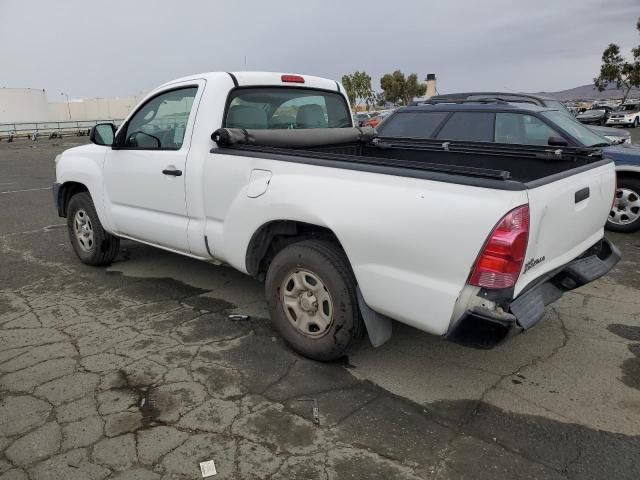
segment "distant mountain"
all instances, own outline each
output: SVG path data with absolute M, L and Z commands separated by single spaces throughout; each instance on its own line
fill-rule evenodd
M 550 97 L 559 100 L 591 100 L 614 99 L 620 99 L 623 97 L 623 93 L 622 89 L 618 89 L 614 86 L 609 88 L 602 92 L 600 92 L 591 85 L 583 85 L 571 89 L 554 92 L 538 92 L 538 94 Z M 640 88 L 633 88 L 628 98 L 640 98 Z

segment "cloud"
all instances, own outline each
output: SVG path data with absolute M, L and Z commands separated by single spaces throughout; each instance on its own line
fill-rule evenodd
M 410 0 L 350 2 L 335 0 L 226 0 L 206 1 L 184 0 L 112 0 L 108 2 L 4 0 L 0 2 L 0 43 L 3 47 L 0 86 L 47 88 L 52 97 L 64 91 L 74 97 L 136 94 L 172 78 L 201 71 L 264 70 L 307 73 L 337 78 L 356 69 L 369 71 L 377 88 L 380 75 L 397 69 L 420 74 L 437 73 L 440 91 L 511 88 L 525 91 L 556 90 L 588 83 L 599 68 L 601 51 L 611 42 L 619 43 L 626 51 L 640 42 L 635 27 L 638 0 L 540 0 L 532 2 L 505 0 L 458 0 L 438 1 Z

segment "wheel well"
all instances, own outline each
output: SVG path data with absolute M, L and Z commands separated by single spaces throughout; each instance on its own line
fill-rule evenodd
M 632 171 L 618 171 L 616 177 L 616 187 L 619 187 L 622 182 L 626 180 L 632 180 L 639 181 L 640 179 L 640 172 Z
M 287 246 L 303 239 L 321 239 L 330 241 L 343 248 L 335 234 L 329 228 L 303 222 L 284 220 L 270 222 L 260 227 L 253 235 L 248 246 L 246 256 L 246 268 L 250 275 L 261 277 L 265 274 L 271 261 L 278 252 Z
M 633 179 L 637 180 L 640 179 L 640 172 L 631 171 L 627 171 L 623 170 L 624 171 L 619 171 L 617 172 L 617 176 L 618 180 L 623 179 Z
M 76 182 L 65 182 L 60 188 L 58 195 L 58 212 L 61 217 L 66 217 L 68 204 L 72 197 L 78 193 L 87 191 L 88 193 L 88 188 L 83 184 Z

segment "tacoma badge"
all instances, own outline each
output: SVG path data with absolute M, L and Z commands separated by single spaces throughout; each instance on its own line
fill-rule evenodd
M 523 274 L 527 272 L 529 270 L 545 260 L 547 258 L 544 256 L 538 258 L 534 258 L 526 262 L 523 272 Z

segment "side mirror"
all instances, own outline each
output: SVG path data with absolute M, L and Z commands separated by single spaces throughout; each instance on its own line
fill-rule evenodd
M 564 147 L 568 146 L 568 142 L 564 139 L 562 137 L 556 136 L 550 136 L 548 139 L 548 145 L 551 146 Z
M 95 144 L 105 146 L 110 146 L 113 144 L 116 128 L 114 124 L 110 123 L 101 123 L 103 124 L 98 124 L 91 128 L 90 133 L 90 141 Z

